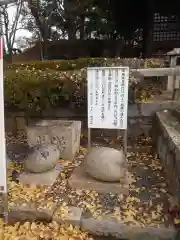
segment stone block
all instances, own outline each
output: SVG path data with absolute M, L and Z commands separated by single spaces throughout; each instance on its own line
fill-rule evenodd
M 18 221 L 22 222 L 27 221 L 36 221 L 37 219 L 37 214 L 36 216 L 37 211 L 36 204 L 34 203 L 27 203 L 15 201 L 9 209 L 9 217 L 10 221 L 15 222 L 13 221 Z
M 165 168 L 166 176 L 169 187 L 169 191 L 172 195 L 176 194 L 176 187 L 175 170 L 175 159 L 174 154 L 170 151 L 168 151 L 166 157 L 166 164 Z
M 41 173 L 33 173 L 23 172 L 19 175 L 19 179 L 20 183 L 31 186 L 49 186 L 53 185 L 53 184 L 56 180 L 59 174 L 63 167 L 58 164 L 57 164 L 56 168 L 53 169 L 47 172 Z
M 49 199 L 46 199 L 44 200 L 40 202 L 40 200 L 37 204 L 36 202 L 36 210 L 37 208 L 36 215 L 38 220 L 52 220 L 55 212 L 57 208 L 58 203 L 56 202 L 51 201 L 53 200 L 49 201 L 47 200 Z
M 134 117 L 139 117 L 139 112 L 137 106 L 137 104 L 132 104 L 128 106 L 128 118 L 131 117 L 129 118 Z
M 16 121 L 14 117 L 6 117 L 5 120 L 5 126 L 6 132 L 10 132 L 15 133 L 16 131 L 16 127 L 17 129 L 16 125 Z
M 152 116 L 158 111 L 160 111 L 166 109 L 170 109 L 175 108 L 175 106 L 174 101 L 160 101 L 156 102 L 152 102 L 142 103 L 141 106 L 141 112 L 143 116 Z
M 162 136 L 158 136 L 157 143 L 157 153 L 160 158 L 161 158 L 161 154 L 162 144 Z
M 178 169 L 176 168 L 175 167 L 174 173 L 175 183 L 176 191 L 176 195 L 178 198 L 179 200 L 180 198 L 180 177 L 178 173 Z
M 135 237 L 133 240 L 160 240 L 159 236 L 153 236 L 155 235 L 150 233 L 146 232 L 148 233 L 140 233 L 136 236 Z
M 25 129 L 27 124 L 26 119 L 25 117 L 16 117 L 16 122 L 17 130 L 19 131 L 20 129 L 20 131 Z
M 160 110 L 159 107 L 160 109 L 160 104 L 157 102 L 149 102 L 145 103 L 142 103 L 141 106 L 141 111 L 140 109 L 142 116 L 153 116 L 151 115 L 155 114 L 156 111 Z
M 36 123 L 31 123 L 31 124 L 27 126 L 27 134 L 28 142 L 29 146 L 34 146 L 37 144 L 44 144 L 42 143 L 51 144 L 55 144 L 62 150 L 61 154 L 61 158 L 69 160 L 73 159 L 77 151 L 79 151 L 80 142 L 81 128 L 81 122 L 79 121 L 75 121 L 55 120 L 43 120 Z M 63 150 L 62 148 L 63 145 Z
M 53 220 L 57 222 L 58 223 L 66 222 L 73 225 L 74 226 L 80 226 L 80 222 L 82 214 L 82 209 L 78 207 L 68 206 L 67 208 L 67 212 L 68 211 L 66 216 L 61 216 L 61 213 L 58 208 L 56 210 L 54 214 L 53 215 Z
M 100 193 L 105 193 L 109 192 L 117 194 L 122 194 L 120 193 L 127 195 L 129 194 L 129 190 L 130 178 L 128 178 L 127 173 L 123 183 L 117 182 L 115 183 L 103 182 L 93 179 L 86 174 L 83 166 L 81 165 L 75 169 L 68 181 L 70 186 L 70 187 L 78 189 L 90 189 L 95 190 Z
M 158 111 L 159 111 L 163 109 L 167 109 L 170 108 L 170 109 L 174 108 L 176 104 L 175 105 L 174 101 L 159 101 L 155 102 L 149 102 L 141 103 L 139 104 L 140 108 L 140 110 L 136 103 L 128 106 L 128 117 L 149 117 L 155 114 L 157 110 Z
M 157 152 L 161 160 L 164 162 L 166 161 L 167 149 L 164 144 L 163 139 L 163 137 L 161 136 L 158 137 L 157 146 Z
M 180 193 L 179 195 L 180 189 L 180 180 L 179 176 L 180 172 L 180 163 L 179 165 L 180 153 L 179 149 L 180 143 L 179 145 L 180 141 L 179 135 L 180 131 L 180 125 L 176 118 L 172 113 L 172 111 L 164 111 L 157 113 L 158 124 L 160 127 L 159 135 L 164 139 L 163 142 L 162 151 L 166 151 L 167 152 L 166 156 L 166 160 L 164 163 L 164 167 L 166 174 L 167 181 L 169 184 L 169 192 L 180 201 Z M 162 155 L 160 155 L 161 160 L 162 159 Z
M 127 148 L 128 152 L 132 152 L 145 153 L 152 153 L 153 149 L 153 147 L 151 146 L 140 146 L 136 145 L 138 146 L 134 145 L 136 146 L 128 146 Z
M 173 239 L 173 238 L 176 232 L 173 228 L 166 228 L 163 226 L 158 228 L 154 227 L 146 227 L 134 226 L 128 225 L 120 221 L 119 221 L 109 218 L 101 217 L 103 218 L 99 220 L 91 218 L 81 218 L 81 228 L 86 231 L 95 235 L 99 235 L 110 236 L 108 235 L 115 237 L 119 239 L 133 239 L 131 240 L 137 239 L 139 240 L 142 235 L 145 235 L 152 238 L 149 239 L 157 239 L 158 236 L 160 238 L 159 239 L 163 240 L 168 239 L 166 240 Z
M 168 172 L 169 170 L 173 173 L 171 174 L 174 175 L 175 167 L 175 157 L 173 152 L 169 151 L 167 151 L 166 159 L 167 167 Z
M 14 222 L 18 221 L 22 222 L 29 221 L 48 221 L 52 220 L 52 218 L 53 214 L 56 209 L 56 205 L 58 204 L 53 204 L 51 208 L 52 209 L 45 208 L 38 208 L 38 204 L 36 203 L 25 202 L 19 201 L 17 199 L 17 201 L 13 203 L 9 209 L 9 217 L 10 221 Z
M 175 162 L 178 174 L 180 177 L 180 146 L 177 146 L 175 149 Z

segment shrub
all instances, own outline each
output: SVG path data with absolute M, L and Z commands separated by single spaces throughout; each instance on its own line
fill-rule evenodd
M 49 69 L 59 71 L 64 71 L 81 69 L 83 68 L 95 66 L 118 66 L 122 65 L 124 66 L 128 66 L 132 68 L 137 68 L 142 67 L 140 68 L 149 67 L 159 67 L 163 66 L 163 60 L 155 59 L 142 59 L 130 58 L 126 59 L 116 58 L 107 58 L 109 59 L 103 58 L 79 58 L 81 59 L 71 60 L 58 60 L 52 61 L 54 60 L 38 61 L 28 62 L 22 63 L 18 63 L 10 64 L 7 69 L 11 69 L 32 70 L 44 70 Z
M 86 85 L 87 68 L 82 68 L 84 65 L 89 66 L 118 66 L 122 65 L 136 67 L 160 67 L 164 64 L 158 60 L 154 60 L 150 59 L 145 61 L 141 59 L 90 59 L 81 59 L 69 61 L 68 60 L 62 61 L 48 61 L 20 64 L 14 64 L 8 67 L 8 68 L 5 72 L 5 100 L 6 104 L 24 110 L 32 110 L 39 111 L 59 106 L 69 106 L 73 103 L 78 107 L 85 108 L 87 103 L 87 89 Z M 131 98 L 133 103 L 135 94 L 134 85 L 131 89 L 131 94 L 129 94 L 129 98 Z M 130 86 L 132 82 L 136 84 L 140 80 L 130 75 Z M 67 65 L 71 71 L 58 71 L 67 69 Z M 80 68 L 82 69 L 71 70 L 74 68 Z
M 30 109 L 38 111 L 56 106 L 61 104 L 63 105 L 70 101 L 71 96 L 75 94 L 77 88 L 75 83 L 71 79 L 69 76 L 59 72 L 46 70 L 45 71 L 15 70 L 7 70 L 5 73 L 5 79 L 4 83 L 5 91 L 5 103 L 10 106 L 17 107 L 20 109 L 26 110 Z

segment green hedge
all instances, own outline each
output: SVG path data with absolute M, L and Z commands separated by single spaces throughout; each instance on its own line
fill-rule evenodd
M 141 68 L 152 67 L 162 67 L 163 65 L 163 60 L 155 59 L 139 59 L 131 58 L 127 59 L 115 58 L 107 58 L 109 59 L 103 58 L 79 58 L 81 59 L 71 60 L 60 60 L 52 61 L 54 60 L 41 61 L 37 61 L 22 63 L 18 63 L 10 64 L 7 69 L 12 69 L 33 70 L 44 70 L 49 69 L 58 71 L 62 71 L 75 70 L 93 66 L 118 66 L 122 65 L 124 66 L 128 66 L 132 68 L 136 68 L 141 67 Z
M 62 105 L 64 106 L 75 102 L 76 106 L 86 106 L 86 80 L 87 70 L 82 66 L 110 66 L 129 65 L 134 67 L 160 67 L 164 64 L 158 60 L 154 60 L 150 59 L 146 60 L 138 59 L 86 59 L 81 59 L 69 61 L 46 61 L 32 62 L 21 64 L 14 64 L 8 67 L 5 72 L 5 100 L 6 104 L 20 109 L 38 111 Z M 71 71 L 64 72 L 61 70 L 67 70 L 67 65 Z M 80 68 L 82 69 L 71 70 L 74 68 Z M 131 80 L 135 79 L 130 77 Z
M 6 104 L 20 109 L 27 110 L 31 109 L 37 111 L 50 108 L 62 104 L 63 106 L 65 102 L 70 102 L 72 97 L 76 94 L 77 90 L 78 83 L 72 80 L 72 76 L 70 76 L 61 72 L 52 71 L 48 70 L 43 71 L 39 70 L 40 71 L 24 70 L 7 70 L 5 73 L 5 79 L 4 83 L 5 91 L 5 100 Z

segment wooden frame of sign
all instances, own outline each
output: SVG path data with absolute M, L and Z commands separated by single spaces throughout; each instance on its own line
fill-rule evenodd
M 120 130 L 124 130 L 124 153 L 127 158 L 127 142 L 128 138 L 127 129 L 127 121 L 128 99 L 128 94 L 129 72 L 129 67 L 95 67 L 87 69 L 88 94 L 88 150 L 92 149 L 91 148 L 91 129 L 114 129 L 118 130 L 118 135 Z

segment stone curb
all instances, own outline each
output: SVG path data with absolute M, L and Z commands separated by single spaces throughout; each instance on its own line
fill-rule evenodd
M 10 222 L 21 221 L 19 222 L 31 221 L 29 222 L 36 221 L 51 221 L 53 220 L 60 224 L 61 223 L 66 223 L 71 224 L 74 226 L 78 226 L 89 233 L 96 235 L 105 236 L 111 236 L 123 239 L 137 240 L 141 239 L 145 240 L 169 240 L 174 238 L 176 231 L 173 227 L 169 228 L 165 228 L 164 226 L 157 227 L 150 227 L 130 226 L 118 220 L 112 219 L 105 217 L 101 219 L 95 219 L 90 217 L 88 218 L 83 217 L 83 210 L 78 207 L 68 206 L 68 214 L 64 218 L 55 213 L 58 211 L 58 207 L 56 204 L 52 210 L 48 210 L 44 208 L 42 209 L 37 207 L 37 204 L 30 204 L 32 205 L 26 204 L 19 205 L 14 204 L 9 211 L 9 216 Z
M 166 176 L 167 182 L 168 182 L 169 192 L 173 197 L 177 199 L 177 202 L 180 202 L 179 194 L 180 186 L 180 181 L 179 177 L 180 171 L 180 166 L 179 162 L 180 154 L 179 140 L 180 140 L 179 136 L 179 132 L 180 126 L 177 120 L 170 111 L 166 111 L 168 112 L 160 112 L 156 113 L 157 125 L 158 137 L 156 140 L 156 151 L 163 165 Z
M 111 219 L 104 219 L 98 220 L 91 218 L 81 218 L 81 228 L 86 231 L 95 235 L 99 235 L 110 236 L 108 235 L 122 239 L 129 239 L 136 240 L 134 239 L 152 240 L 159 239 L 163 240 L 168 239 L 166 240 L 174 239 L 174 238 L 176 231 L 172 228 L 158 227 L 160 228 L 152 227 L 151 227 L 129 226 L 120 221 L 115 220 Z
M 58 213 L 58 209 L 57 208 L 55 212 L 54 212 L 52 220 L 56 221 L 58 223 L 66 222 L 73 225 L 74 226 L 80 226 L 81 222 L 82 212 L 83 214 L 83 209 L 77 207 L 69 206 L 68 208 L 68 212 L 67 216 L 66 216 L 63 218 L 56 213 Z
M 18 221 L 23 222 L 28 221 L 32 222 L 33 221 L 51 221 L 53 217 L 53 215 L 57 208 L 57 203 L 54 203 L 51 208 L 47 209 L 47 207 L 39 205 L 38 203 L 15 203 L 10 207 L 9 208 L 9 216 L 10 222 Z
M 147 227 L 133 226 L 129 226 L 123 222 L 105 217 L 101 219 L 87 218 L 83 217 L 83 211 L 81 208 L 77 207 L 70 207 L 69 205 L 68 210 L 69 208 L 68 214 L 65 219 L 61 219 L 61 216 L 57 217 L 55 212 L 53 218 L 53 219 L 59 223 L 66 222 L 71 224 L 74 226 L 79 226 L 84 230 L 94 235 L 112 236 L 115 237 L 122 239 L 129 239 L 136 240 L 134 239 L 140 240 L 138 239 L 149 240 L 157 240 L 155 239 L 167 240 L 174 239 L 175 233 L 176 235 L 176 231 L 172 226 L 171 228 L 167 228 L 163 226 L 157 227 Z

